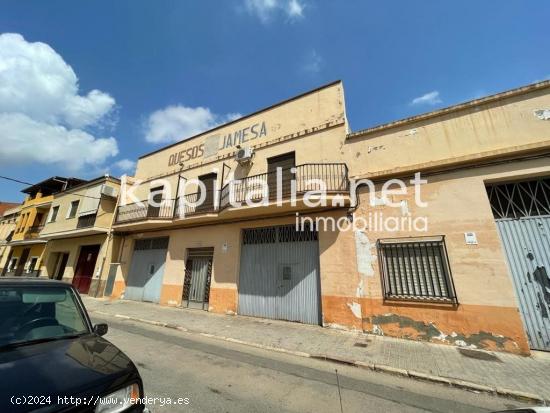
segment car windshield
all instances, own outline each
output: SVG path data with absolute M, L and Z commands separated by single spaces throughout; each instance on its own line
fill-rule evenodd
M 0 286 L 0 348 L 15 345 L 23 345 L 39 341 L 46 341 L 60 339 L 89 332 L 85 317 L 78 305 L 73 291 L 66 287 L 46 287 Z

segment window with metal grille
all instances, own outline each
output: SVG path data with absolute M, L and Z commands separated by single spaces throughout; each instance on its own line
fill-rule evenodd
M 550 178 L 540 178 L 535 180 L 498 184 L 487 185 L 487 191 L 493 214 L 496 219 L 518 219 L 523 217 L 547 215 L 550 215 Z
M 282 242 L 295 242 L 316 241 L 318 238 L 318 231 L 307 224 L 297 229 L 295 225 L 287 225 L 271 227 L 243 229 L 243 244 L 260 244 Z
M 160 238 L 154 238 L 140 239 L 136 240 L 134 246 L 134 250 L 140 250 L 161 249 L 165 249 L 168 247 L 169 237 L 162 237 Z
M 378 241 L 378 247 L 384 299 L 391 300 L 415 300 L 420 301 L 458 303 L 451 276 L 444 240 L 442 237 L 432 237 L 408 239 L 384 239 Z

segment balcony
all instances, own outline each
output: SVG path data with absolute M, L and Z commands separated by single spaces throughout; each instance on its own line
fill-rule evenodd
M 198 202 L 201 198 L 201 192 L 186 194 L 176 199 L 163 200 L 160 206 L 150 205 L 149 201 L 145 201 L 119 206 L 115 223 L 116 225 L 150 221 L 161 221 L 186 220 L 203 221 L 212 216 L 231 219 L 234 215 L 251 214 L 245 208 L 249 207 L 248 203 L 257 203 L 263 200 L 267 200 L 266 208 L 275 205 L 275 201 L 288 203 L 293 194 L 301 200 L 304 194 L 310 191 L 322 191 L 327 194 L 327 198 L 331 196 L 343 198 L 349 196 L 349 187 L 348 170 L 346 164 L 340 163 L 327 163 L 323 164 L 305 164 L 283 170 L 264 173 L 229 182 L 218 191 L 208 190 L 204 195 L 202 204 Z M 239 214 L 233 213 L 240 210 Z
M 230 206 L 237 206 L 267 198 L 272 202 L 278 198 L 285 199 L 290 198 L 293 192 L 298 196 L 310 191 L 324 190 L 328 194 L 347 194 L 349 190 L 348 170 L 346 164 L 340 163 L 330 164 L 305 164 L 292 168 L 281 170 L 277 177 L 277 171 L 259 174 L 226 184 L 221 190 L 220 201 L 220 210 Z
M 40 231 L 45 227 L 42 225 L 35 225 L 28 227 L 27 231 L 24 234 L 24 239 L 34 239 L 39 237 Z
M 77 225 L 77 229 L 81 229 L 93 227 L 95 224 L 97 214 L 93 214 L 85 215 L 78 217 Z
M 174 200 L 163 200 L 160 206 L 150 205 L 149 201 L 144 200 L 134 203 L 119 206 L 117 210 L 117 215 L 115 220 L 115 224 L 128 223 L 149 220 L 172 220 L 174 213 Z

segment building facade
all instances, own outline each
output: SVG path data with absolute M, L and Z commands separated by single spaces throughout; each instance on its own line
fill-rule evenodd
M 18 204 L 12 203 L 4 203 L 0 202 L 0 274 L 5 266 L 10 249 L 9 244 L 13 235 L 16 226 L 16 222 L 19 215 L 20 208 Z
M 124 178 L 112 229 L 122 240 L 107 276 L 104 295 L 219 312 L 303 322 L 426 341 L 527 354 L 530 348 L 550 350 L 548 247 L 550 119 L 550 85 L 547 81 L 350 134 L 346 119 L 343 83 L 335 82 L 141 157 L 134 176 Z
M 106 276 L 111 260 L 111 254 L 118 241 L 111 233 L 111 227 L 120 186 L 120 181 L 114 177 L 105 176 L 90 181 L 84 182 L 58 193 L 54 194 L 51 203 L 52 210 L 56 210 L 55 217 L 52 213 L 40 233 L 40 238 L 47 241 L 45 248 L 41 275 L 72 283 L 81 293 L 95 295 L 101 294 L 104 288 L 102 281 Z
M 50 220 L 52 216 L 56 215 L 58 211 L 50 209 L 54 193 L 62 191 L 84 181 L 74 178 L 67 178 L 55 176 L 20 191 L 27 196 L 20 207 L 19 216 L 11 239 L 8 244 L 10 248 L 6 262 L 2 271 L 5 276 L 38 276 L 42 261 L 42 257 L 47 240 L 40 237 L 40 233 L 46 222 Z

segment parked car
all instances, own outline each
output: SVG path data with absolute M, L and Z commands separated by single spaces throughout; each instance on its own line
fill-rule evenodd
M 56 280 L 20 278 L 0 278 L 0 412 L 19 412 L 38 411 L 42 412 L 77 411 L 104 413 L 127 412 L 145 412 L 142 400 L 144 394 L 142 380 L 134 363 L 117 347 L 102 337 L 108 330 L 106 323 L 93 326 L 78 293 L 71 285 Z

